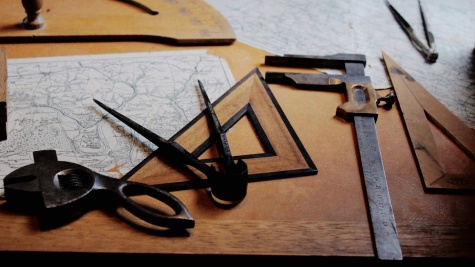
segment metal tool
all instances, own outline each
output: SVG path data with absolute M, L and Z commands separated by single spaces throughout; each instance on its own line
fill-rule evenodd
M 108 207 L 122 207 L 138 218 L 154 225 L 169 228 L 193 228 L 195 223 L 189 212 L 179 199 L 166 191 L 150 185 L 108 177 L 97 173 L 81 165 L 63 161 L 58 161 L 55 150 L 33 151 L 34 163 L 20 168 L 7 175 L 4 179 L 5 198 L 8 205 L 13 209 L 38 215 L 40 227 L 46 229 L 58 227 L 74 220 L 93 208 Z M 168 214 L 169 212 L 144 202 L 133 201 L 132 197 L 147 196 L 159 201 L 160 206 L 166 205 L 173 210 L 176 214 Z
M 224 173 L 223 177 L 215 182 L 215 188 L 210 191 L 216 202 L 226 205 L 238 203 L 243 200 L 247 193 L 248 175 L 248 171 L 247 164 L 242 159 L 238 159 L 236 164 L 234 161 L 226 135 L 220 123 L 201 81 L 198 80 L 200 90 L 203 96 L 204 102 L 207 108 L 209 115 L 210 121 L 216 137 L 216 143 L 224 168 Z
M 437 126 L 473 160 L 475 160 L 475 131 L 467 125 L 451 112 L 430 93 L 423 88 L 419 83 L 389 56 L 383 52 L 383 58 L 397 98 L 407 132 L 409 136 L 416 161 L 424 183 L 425 189 L 436 191 L 456 191 L 463 192 L 468 190 L 475 191 L 475 172 L 463 173 L 452 173 L 447 171 L 440 159 L 440 155 L 430 127 L 429 119 Z
M 247 145 L 259 145 L 260 149 L 234 155 L 235 160 L 242 159 L 246 164 L 249 172 L 247 177 L 248 183 L 293 178 L 318 174 L 318 170 L 286 116 L 279 103 L 268 86 L 258 68 L 254 68 L 250 71 L 232 87 L 220 97 L 214 101 L 213 106 L 219 116 L 224 132 L 230 131 L 235 125 L 242 125 L 246 120 L 253 135 Z M 204 125 L 208 125 L 210 118 L 205 110 L 192 120 L 173 136 L 169 139 L 183 145 L 189 151 L 203 162 L 217 166 L 221 169 L 222 165 L 219 158 L 199 157 L 216 144 L 216 138 L 212 131 L 211 126 L 203 129 Z M 193 189 L 210 189 L 210 179 L 194 179 L 188 179 L 181 176 L 173 179 L 171 175 L 166 179 L 170 182 L 165 182 L 155 185 L 169 192 Z M 151 155 L 150 160 L 144 160 L 141 167 L 129 172 L 127 177 L 155 176 L 150 173 L 160 173 L 170 167 L 165 164 L 157 164 L 157 155 L 161 153 L 159 149 Z M 150 178 L 147 183 L 151 184 L 155 183 L 155 178 Z M 239 145 L 244 145 L 241 141 Z
M 159 13 L 160 12 L 151 9 L 145 5 L 140 3 L 136 1 L 130 0 L 118 0 L 120 1 L 134 6 L 142 10 L 151 15 L 158 15 Z
M 407 35 L 415 47 L 425 56 L 426 60 L 432 63 L 436 62 L 438 58 L 438 53 L 435 46 L 435 39 L 430 28 L 428 21 L 423 10 L 421 2 L 419 1 L 419 6 L 420 12 L 422 19 L 425 36 L 428 43 L 428 45 L 424 44 L 416 35 L 412 27 L 389 2 L 385 0 L 386 4 L 389 8 L 394 17 L 403 30 Z
M 372 86 L 370 78 L 363 73 L 366 62 L 364 55 L 342 54 L 329 56 L 309 56 L 287 55 L 283 57 L 273 56 L 266 56 L 265 65 L 271 65 L 284 66 L 288 65 L 320 68 L 331 66 L 342 66 L 347 74 L 341 75 L 335 75 L 277 72 L 267 72 L 265 80 L 269 83 L 287 84 L 302 89 L 346 91 L 348 100 L 347 102 L 337 107 L 336 114 L 347 121 L 354 123 L 357 136 L 357 140 L 369 209 L 376 252 L 379 259 L 388 260 L 402 260 L 402 253 L 398 237 L 396 224 L 394 216 L 377 136 L 375 123 L 378 115 L 377 110 L 379 103 L 384 100 L 389 107 L 394 102 L 394 98 L 389 96 L 381 98 Z
M 230 172 L 218 172 L 214 166 L 208 165 L 199 159 L 175 142 L 166 140 L 123 115 L 107 106 L 98 100 L 94 99 L 96 103 L 112 115 L 124 123 L 156 145 L 158 146 L 158 151 L 163 155 L 171 159 L 171 161 L 183 167 L 192 166 L 204 174 L 209 181 L 212 196 L 218 205 L 235 205 L 242 201 L 247 192 L 247 165 L 240 159 Z M 228 157 L 225 160 L 227 165 L 232 165 L 232 159 Z M 220 133 L 218 138 L 220 142 L 224 142 L 223 137 Z M 224 145 L 222 150 L 229 150 L 228 145 Z M 230 152 L 223 153 L 228 156 Z

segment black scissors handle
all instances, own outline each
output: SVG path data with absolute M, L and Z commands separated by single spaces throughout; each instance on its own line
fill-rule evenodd
M 52 150 L 34 151 L 34 163 L 15 170 L 4 178 L 5 198 L 10 206 L 21 210 L 36 213 L 39 217 L 40 223 L 43 228 L 54 228 L 72 221 L 92 209 L 104 206 L 123 207 L 136 217 L 153 225 L 171 228 L 194 228 L 194 221 L 183 203 L 169 192 L 150 185 L 113 178 L 97 173 L 79 164 L 57 160 L 56 151 Z M 160 202 L 161 206 L 168 205 L 176 214 L 149 208 L 150 202 L 139 202 L 132 200 L 133 196 L 148 196 Z
M 110 191 L 115 194 L 119 206 L 123 207 L 133 215 L 142 220 L 157 226 L 172 228 L 194 228 L 194 221 L 190 214 L 180 200 L 168 192 L 151 185 L 135 182 L 116 179 L 105 176 L 97 176 L 96 178 L 97 184 L 101 183 L 101 187 L 107 185 L 102 188 L 97 187 L 96 189 L 106 190 L 103 192 L 107 195 Z M 136 197 L 137 196 L 148 196 L 158 201 L 159 206 L 165 204 L 173 210 L 175 214 L 167 214 L 167 211 L 160 211 L 155 208 L 152 208 L 150 204 L 155 204 L 150 202 L 144 203 L 134 201 L 132 197 Z

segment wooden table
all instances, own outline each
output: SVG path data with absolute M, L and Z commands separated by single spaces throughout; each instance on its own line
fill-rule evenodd
M 41 252 L 93 254 L 100 253 L 107 255 L 149 255 L 194 256 L 204 255 L 251 256 L 312 256 L 325 259 L 339 258 L 364 259 L 374 259 L 375 254 L 373 246 L 353 126 L 335 116 L 335 108 L 345 101 L 345 95 L 337 93 L 298 90 L 282 85 L 269 85 L 290 122 L 319 171 L 317 175 L 251 183 L 245 200 L 235 208 L 227 210 L 218 208 L 212 204 L 205 191 L 200 189 L 173 192 L 189 209 L 196 221 L 196 226 L 183 235 L 173 236 L 157 233 L 151 234 L 132 227 L 112 213 L 101 210 L 91 211 L 76 221 L 57 229 L 40 232 L 35 217 L 11 212 L 0 201 L 0 255 L 18 255 L 10 252 Z M 475 255 L 475 194 L 444 194 L 426 193 L 416 167 L 398 108 L 394 106 L 391 110 L 380 109 L 377 126 L 379 140 L 404 259 L 473 259 Z M 31 57 L 193 49 L 197 47 L 183 47 L 145 42 L 86 42 L 82 43 L 14 44 L 3 44 L 8 58 L 26 58 Z M 236 41 L 230 45 L 218 46 L 199 46 L 212 54 L 225 58 L 229 64 L 236 79 L 240 79 L 257 66 L 262 73 L 269 71 L 282 71 L 283 68 L 264 66 L 265 52 Z M 431 128 L 447 164 L 457 169 L 474 169 L 474 164 L 436 128 Z M 234 136 L 240 136 L 239 131 L 235 131 L 228 136 L 232 142 Z

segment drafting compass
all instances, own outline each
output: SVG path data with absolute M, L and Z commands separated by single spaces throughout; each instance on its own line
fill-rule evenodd
M 306 150 L 261 74 L 256 67 L 246 75 L 213 103 L 213 107 L 221 122 L 223 131 L 228 131 L 233 127 L 238 127 L 250 128 L 250 134 L 256 138 L 260 149 L 255 151 L 243 151 L 233 155 L 234 160 L 242 159 L 247 164 L 248 172 L 248 183 L 312 175 L 318 174 L 318 170 Z M 160 154 L 157 150 L 121 179 L 128 179 L 139 180 L 148 184 L 153 184 L 168 191 L 173 191 L 193 189 L 204 189 L 210 187 L 210 179 L 195 179 L 191 176 L 187 177 L 171 171 L 161 158 Z M 201 162 L 214 165 L 219 164 L 220 159 L 204 155 L 216 142 L 212 129 L 209 125 L 209 116 L 205 110 L 168 140 L 178 143 L 195 157 L 199 158 Z
M 425 35 L 428 45 L 424 44 L 416 35 L 412 27 L 396 9 L 386 0 L 385 0 L 386 4 L 390 10 L 396 20 L 411 41 L 417 50 L 418 50 L 423 54 L 428 62 L 433 63 L 437 61 L 438 57 L 438 53 L 435 46 L 435 40 L 427 19 L 423 10 L 421 2 L 419 1 L 419 7 L 423 25 Z
M 204 99 L 214 131 L 213 133 L 216 137 L 220 154 L 224 165 L 224 172 L 218 172 L 214 166 L 210 166 L 203 162 L 189 152 L 176 142 L 167 140 L 163 138 L 130 119 L 99 101 L 94 99 L 97 104 L 111 114 L 156 145 L 160 153 L 179 165 L 185 167 L 189 165 L 203 173 L 209 181 L 212 197 L 218 203 L 224 205 L 235 205 L 243 200 L 247 192 L 248 172 L 246 163 L 240 159 L 235 163 L 230 150 L 225 133 L 222 128 L 201 82 L 202 81 L 198 81 L 200 89 Z

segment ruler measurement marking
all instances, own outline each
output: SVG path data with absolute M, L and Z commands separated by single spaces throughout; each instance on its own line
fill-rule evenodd
M 358 146 L 364 178 L 366 193 L 369 207 L 377 253 L 380 259 L 402 259 L 402 254 L 397 234 L 397 230 L 392 208 L 380 150 L 376 130 L 375 122 L 373 117 L 355 116 L 354 119 L 358 142 Z

